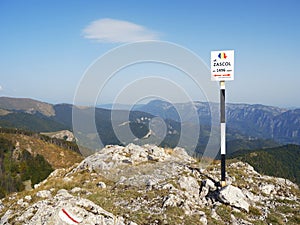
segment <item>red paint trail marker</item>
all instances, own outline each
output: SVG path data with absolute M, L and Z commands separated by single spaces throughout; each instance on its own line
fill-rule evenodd
M 62 220 L 68 224 L 72 225 L 76 225 L 81 224 L 79 223 L 83 220 L 79 218 L 74 215 L 73 215 L 69 212 L 65 211 L 67 210 L 63 208 L 59 211 L 59 216 Z
M 232 75 L 230 74 L 221 74 L 223 75 L 219 74 L 215 74 L 214 77 L 223 77 L 221 76 L 226 77 L 230 77 Z

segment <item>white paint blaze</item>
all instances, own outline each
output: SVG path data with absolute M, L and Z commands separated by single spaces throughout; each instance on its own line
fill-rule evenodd
M 226 135 L 226 123 L 221 123 L 221 154 L 226 154 L 226 137 L 225 139 Z

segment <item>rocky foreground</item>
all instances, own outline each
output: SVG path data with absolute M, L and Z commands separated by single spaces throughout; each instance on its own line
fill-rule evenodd
M 295 224 L 300 224 L 300 195 L 297 185 L 285 179 L 260 175 L 248 164 L 235 161 L 228 162 L 227 169 L 227 186 L 223 188 L 219 187 L 217 182 L 220 176 L 220 165 L 216 162 L 201 170 L 198 162 L 186 154 L 183 148 L 166 149 L 151 145 L 139 146 L 131 144 L 125 147 L 117 146 L 108 146 L 69 169 L 57 169 L 46 180 L 39 184 L 32 190 L 13 194 L 1 200 L 0 205 L 1 224 L 24 224 L 37 225 L 41 224 L 54 225 L 80 224 L 117 225 L 156 224 Z

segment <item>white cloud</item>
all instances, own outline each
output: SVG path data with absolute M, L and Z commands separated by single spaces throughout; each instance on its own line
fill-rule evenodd
M 124 43 L 137 41 L 148 40 L 153 40 L 158 39 L 158 33 L 150 30 L 143 26 L 126 21 L 118 20 L 107 18 L 91 22 L 85 29 L 84 27 L 83 33 L 84 37 L 88 39 L 93 39 L 99 42 L 110 43 Z
M 4 90 L 3 89 L 1 85 L 0 86 L 0 91 Z

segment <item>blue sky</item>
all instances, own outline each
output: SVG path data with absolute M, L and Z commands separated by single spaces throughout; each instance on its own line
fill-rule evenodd
M 210 51 L 214 50 L 231 49 L 235 50 L 235 80 L 227 83 L 227 100 L 231 102 L 256 103 L 288 107 L 300 107 L 300 73 L 298 68 L 300 47 L 300 3 L 296 0 L 269 1 L 265 0 L 241 1 L 203 1 L 199 0 L 191 1 L 111 1 L 47 0 L 43 1 L 33 0 L 0 0 L 0 96 L 28 97 L 53 103 L 72 102 L 77 87 L 84 73 L 91 63 L 106 52 L 123 44 L 137 40 L 152 39 L 172 42 L 187 48 L 197 54 L 206 64 L 210 65 Z M 111 102 L 108 91 L 100 102 Z M 159 73 L 158 67 L 151 72 Z M 196 94 L 193 98 L 197 100 Z

